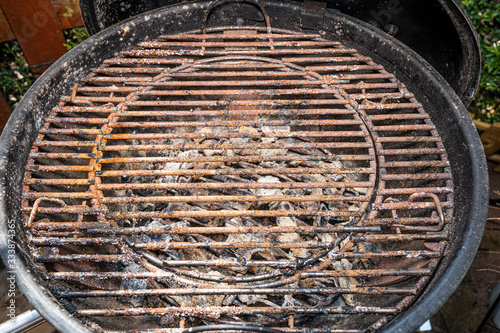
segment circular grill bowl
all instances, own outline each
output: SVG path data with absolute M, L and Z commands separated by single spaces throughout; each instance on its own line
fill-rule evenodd
M 459 284 L 472 261 L 482 236 L 487 212 L 488 184 L 486 163 L 480 140 L 467 111 L 454 91 L 434 69 L 415 53 L 402 44 L 362 22 L 328 11 L 325 18 L 325 38 L 332 36 L 347 46 L 356 48 L 362 54 L 368 56 L 391 72 L 412 91 L 431 117 L 444 143 L 452 169 L 455 197 L 455 226 L 448 252 L 425 290 L 414 304 L 383 328 L 382 332 L 411 332 L 438 310 Z M 2 189 L 0 196 L 0 243 L 2 257 L 8 269 L 16 272 L 17 284 L 35 308 L 57 329 L 64 332 L 85 332 L 90 330 L 71 315 L 48 291 L 43 280 L 33 273 L 34 267 L 28 255 L 24 236 L 21 231 L 22 219 L 20 208 L 21 185 L 28 156 L 32 145 L 45 118 L 62 94 L 68 94 L 75 83 L 105 60 L 128 48 L 132 44 L 142 40 L 150 40 L 161 34 L 168 34 L 199 30 L 208 2 L 196 2 L 162 9 L 144 14 L 98 33 L 63 57 L 46 72 L 31 88 L 12 115 L 0 139 L 1 167 L 0 182 Z M 272 26 L 298 31 L 301 3 L 268 1 L 265 7 L 271 19 Z M 12 223 L 16 234 L 9 238 Z M 11 250 L 13 242 L 17 243 L 15 251 Z

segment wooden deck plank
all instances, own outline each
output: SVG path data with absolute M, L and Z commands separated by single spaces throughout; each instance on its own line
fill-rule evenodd
M 64 46 L 65 40 L 52 6 L 50 0 L 0 0 L 0 4 L 7 18 L 12 30 L 15 34 L 29 64 L 36 65 L 57 60 L 67 51 Z M 34 69 L 35 74 L 43 72 L 48 66 L 41 66 Z

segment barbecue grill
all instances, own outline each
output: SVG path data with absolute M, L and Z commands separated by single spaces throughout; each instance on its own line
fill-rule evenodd
M 487 209 L 487 174 L 480 141 L 463 104 L 445 80 L 411 49 L 369 25 L 314 3 L 245 1 L 263 20 L 243 20 L 240 1 L 188 2 L 145 13 L 100 32 L 62 58 L 37 81 L 14 112 L 1 138 L 2 169 L 1 240 L 4 262 L 14 261 L 19 286 L 39 312 L 60 331 L 157 332 L 248 330 L 299 332 L 411 332 L 435 312 L 458 285 L 473 257 L 482 235 Z M 12 235 L 18 247 L 9 253 L 7 235 Z

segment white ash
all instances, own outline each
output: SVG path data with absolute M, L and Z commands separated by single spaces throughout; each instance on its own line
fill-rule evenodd
M 136 290 L 147 289 L 148 284 L 146 279 L 123 279 L 121 283 L 121 289 L 128 290 Z M 119 300 L 130 303 L 133 307 L 138 307 L 142 305 L 144 301 L 144 296 L 134 296 L 132 297 L 120 297 Z M 146 270 L 138 264 L 131 262 L 126 266 L 124 267 L 123 272 L 132 273 L 136 273 L 143 272 Z
M 353 277 L 340 277 L 334 280 L 339 288 L 354 288 L 358 286 L 358 281 Z M 353 269 L 353 265 L 346 259 L 342 259 L 333 263 L 333 267 L 334 267 L 336 271 L 351 270 Z M 345 303 L 349 306 L 355 306 L 354 296 L 349 294 L 343 294 L 343 299 L 344 297 Z
M 282 195 L 282 190 L 280 189 L 259 189 L 255 190 L 252 190 L 256 195 L 261 196 L 271 196 Z M 280 183 L 280 179 L 276 177 L 272 176 L 265 176 L 260 178 L 256 181 L 259 183 Z
M 142 241 L 146 243 L 155 242 L 169 243 L 172 239 L 172 236 L 168 234 L 143 234 L 142 236 L 141 234 Z M 154 221 L 150 223 L 146 226 L 150 228 L 161 227 L 165 227 L 165 224 L 164 224 L 158 220 L 152 220 Z

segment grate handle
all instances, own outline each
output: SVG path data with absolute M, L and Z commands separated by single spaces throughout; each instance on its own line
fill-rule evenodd
M 270 18 L 262 5 L 256 0 L 214 0 L 209 6 L 206 11 L 204 19 L 202 23 L 202 33 L 206 35 L 207 24 L 208 18 L 211 12 L 214 8 L 218 6 L 226 3 L 237 2 L 244 2 L 252 4 L 259 8 L 264 17 L 267 29 L 267 33 L 269 36 L 270 43 L 272 43 Z M 272 49 L 272 44 L 271 47 Z
M 32 223 L 33 223 L 35 217 L 38 209 L 42 201 L 47 201 L 57 203 L 61 205 L 61 207 L 66 207 L 66 203 L 61 199 L 55 198 L 42 197 L 37 199 L 34 203 L 29 217 L 24 226 L 27 228 L 30 228 Z

